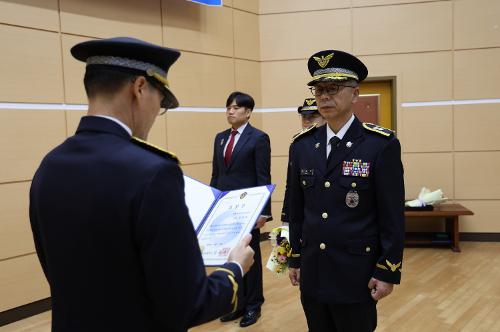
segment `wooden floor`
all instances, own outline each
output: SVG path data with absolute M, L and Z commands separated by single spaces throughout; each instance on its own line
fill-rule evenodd
M 379 322 L 378 331 L 413 331 L 417 332 L 448 331 L 500 331 L 500 243 L 484 243 L 462 242 L 462 253 L 454 253 L 447 249 L 419 248 L 406 248 L 402 285 L 398 286 L 390 297 L 383 300 L 378 304 Z M 253 332 L 276 331 L 307 331 L 306 325 L 299 299 L 298 289 L 290 285 L 287 277 L 276 277 L 265 269 L 264 276 L 264 289 L 266 301 L 262 309 L 264 314 L 257 324 L 241 330 L 236 322 L 222 323 L 217 321 L 189 330 L 193 332 L 215 332 L 244 331 Z M 50 332 L 50 311 L 0 328 L 0 332 Z M 262 245 L 264 261 L 270 250 L 270 244 L 265 241 Z

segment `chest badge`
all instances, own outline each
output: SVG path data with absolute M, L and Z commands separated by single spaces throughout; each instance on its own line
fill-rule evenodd
M 350 208 L 354 208 L 358 206 L 359 202 L 359 194 L 354 190 L 350 190 L 346 195 L 345 201 L 347 206 Z
M 319 142 L 315 144 L 315 148 L 318 149 L 320 147 L 320 143 Z

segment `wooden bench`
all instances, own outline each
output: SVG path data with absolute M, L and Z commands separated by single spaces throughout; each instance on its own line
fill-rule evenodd
M 427 218 L 431 219 L 442 218 L 445 222 L 445 229 L 449 239 L 444 239 L 440 241 L 432 241 L 428 234 L 417 234 L 407 233 L 407 239 L 405 240 L 405 244 L 410 246 L 431 245 L 442 245 L 451 246 L 452 251 L 456 252 L 460 252 L 459 239 L 459 216 L 466 215 L 473 215 L 472 211 L 459 204 L 444 204 L 435 206 L 433 210 L 429 211 L 417 210 L 419 211 L 405 211 L 405 216 L 406 220 L 414 218 Z

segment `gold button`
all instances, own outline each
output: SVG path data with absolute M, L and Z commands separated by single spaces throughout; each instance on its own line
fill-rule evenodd
M 325 187 L 328 188 L 332 185 L 331 184 L 329 181 L 326 181 L 324 184 Z
M 368 245 L 365 249 L 365 250 L 367 253 L 371 251 L 371 249 Z
M 356 188 L 357 185 L 354 181 L 351 185 L 352 188 Z
M 326 245 L 323 243 L 320 244 L 320 249 L 323 250 L 326 248 Z
M 308 183 L 304 180 L 303 179 L 302 183 L 304 186 Z
M 328 215 L 325 211 L 323 214 L 322 212 L 322 217 L 323 219 L 327 219 L 328 217 Z

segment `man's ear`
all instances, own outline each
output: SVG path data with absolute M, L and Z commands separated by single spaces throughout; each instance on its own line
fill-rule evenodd
M 352 103 L 356 103 L 358 101 L 359 93 L 359 87 L 357 87 L 353 89 L 352 99 Z
M 134 79 L 131 89 L 132 87 L 132 91 L 135 97 L 138 99 L 142 96 L 144 92 L 147 87 L 147 81 L 145 77 L 143 76 L 139 76 Z

